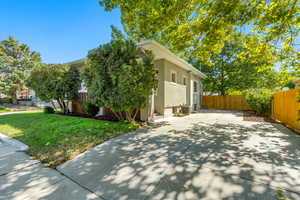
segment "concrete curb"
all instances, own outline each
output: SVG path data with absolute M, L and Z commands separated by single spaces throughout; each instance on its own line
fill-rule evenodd
M 1 141 L 10 145 L 11 145 L 16 148 L 16 151 L 21 152 L 27 151 L 30 148 L 27 145 L 15 139 L 9 137 L 5 135 L 0 133 L 0 141 Z

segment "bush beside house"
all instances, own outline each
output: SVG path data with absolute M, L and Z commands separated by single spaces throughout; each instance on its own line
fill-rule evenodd
M 158 86 L 157 71 L 154 66 L 152 53 L 139 47 L 132 41 L 123 38 L 120 33 L 115 30 L 113 32 L 114 39 L 110 43 L 102 45 L 95 49 L 89 52 L 87 64 L 84 68 L 83 77 L 86 87 L 87 85 L 89 100 L 98 106 L 110 109 L 117 119 L 133 121 L 135 120 L 140 109 L 145 107 L 149 97 Z
M 46 106 L 43 108 L 43 112 L 47 114 L 51 114 L 55 113 L 55 112 L 54 108 L 53 108 L 49 106 Z
M 89 100 L 85 102 L 84 101 L 83 107 L 83 111 L 87 114 L 91 116 L 95 116 L 99 111 L 99 107 L 94 104 L 90 101 Z

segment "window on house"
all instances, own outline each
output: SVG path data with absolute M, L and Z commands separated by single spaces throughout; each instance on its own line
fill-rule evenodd
M 176 83 L 176 72 L 171 72 L 171 81 L 175 83 Z
M 196 92 L 198 91 L 198 85 L 196 81 L 194 81 L 193 84 L 193 91 Z
M 183 85 L 186 85 L 186 77 L 183 77 Z

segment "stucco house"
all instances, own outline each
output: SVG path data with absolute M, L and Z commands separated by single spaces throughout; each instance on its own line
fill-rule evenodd
M 158 76 L 159 82 L 157 90 L 150 96 L 146 107 L 140 111 L 140 119 L 144 121 L 148 121 L 153 119 L 154 115 L 158 116 L 167 117 L 172 116 L 174 108 L 180 106 L 188 106 L 192 112 L 196 112 L 201 108 L 202 94 L 202 79 L 206 77 L 203 73 L 185 61 L 174 54 L 169 50 L 157 42 L 153 40 L 148 40 L 140 43 L 138 45 L 145 49 L 153 51 L 154 57 L 154 63 L 157 68 L 158 72 Z M 84 62 L 84 60 L 75 62 L 71 64 L 80 64 Z M 81 88 L 80 92 L 85 92 L 85 88 Z

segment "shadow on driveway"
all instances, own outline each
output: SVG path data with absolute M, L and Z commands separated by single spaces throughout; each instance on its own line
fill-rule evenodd
M 73 160 L 69 161 L 57 169 L 64 174 L 95 193 L 105 199 L 188 199 L 276 199 L 276 190 L 283 190 L 287 196 L 291 196 L 296 199 L 300 199 L 300 137 L 281 126 L 279 131 L 276 125 L 269 123 L 229 122 L 220 120 L 216 122 L 206 122 L 206 117 L 200 114 L 196 114 L 184 119 L 150 129 L 140 130 L 136 133 L 123 135 L 98 146 L 82 154 Z

